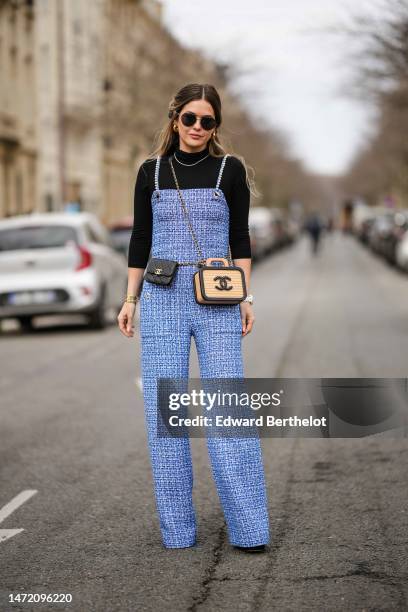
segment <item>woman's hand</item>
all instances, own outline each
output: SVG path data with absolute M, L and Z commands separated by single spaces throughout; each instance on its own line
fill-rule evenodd
M 245 336 L 252 331 L 252 329 L 255 319 L 253 312 L 252 304 L 248 302 L 241 302 L 240 305 L 241 314 L 242 328 L 242 335 Z
M 117 318 L 119 326 L 120 331 L 127 337 L 133 337 L 134 333 L 134 327 L 133 322 L 136 306 L 136 304 L 125 302 Z

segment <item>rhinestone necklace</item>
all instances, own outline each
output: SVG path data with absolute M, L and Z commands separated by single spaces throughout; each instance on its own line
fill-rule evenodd
M 209 157 L 209 154 L 208 154 L 204 157 L 196 162 L 188 164 L 181 162 L 177 157 L 175 153 L 174 152 L 173 156 L 179 164 L 186 166 L 193 166 L 201 162 L 208 157 Z

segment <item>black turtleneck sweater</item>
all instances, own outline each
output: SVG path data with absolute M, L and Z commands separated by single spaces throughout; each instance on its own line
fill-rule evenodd
M 248 224 L 248 219 L 250 200 L 250 195 L 246 180 L 245 168 L 238 158 L 229 155 L 226 160 L 219 188 L 223 191 L 228 204 L 230 216 L 229 229 L 229 240 L 232 258 L 251 258 L 251 251 Z M 145 268 L 148 260 L 152 241 L 152 218 L 151 197 L 155 188 L 154 178 L 156 159 L 147 159 L 141 165 L 138 172 L 134 192 L 134 222 L 129 245 L 128 267 Z M 210 156 L 196 165 L 189 167 L 182 165 L 173 158 L 173 164 L 181 190 L 192 188 L 215 188 L 223 157 Z M 159 189 L 172 189 L 176 188 L 167 156 L 160 159 L 159 180 Z M 202 151 L 191 153 L 176 149 L 176 157 L 185 164 L 191 164 L 205 157 L 209 152 L 208 147 Z

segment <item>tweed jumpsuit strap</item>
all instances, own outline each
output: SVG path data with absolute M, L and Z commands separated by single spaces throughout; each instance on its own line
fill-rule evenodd
M 214 195 L 217 197 L 220 195 L 219 190 L 220 185 L 222 177 L 222 174 L 225 166 L 226 160 L 229 155 L 230 154 L 226 154 L 223 158 L 222 161 L 215 189 L 215 191 Z
M 155 170 L 155 189 L 158 193 L 159 191 L 159 181 L 158 183 L 159 177 L 159 169 L 161 156 L 158 156 L 156 161 Z

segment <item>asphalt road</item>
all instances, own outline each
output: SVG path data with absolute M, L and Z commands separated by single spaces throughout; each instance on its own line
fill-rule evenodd
M 223 518 L 210 470 L 205 440 L 193 438 L 192 443 L 199 542 L 195 548 L 179 550 L 163 549 L 155 508 L 146 440 L 140 380 L 138 335 L 126 340 L 114 325 L 102 332 L 91 332 L 76 322 L 50 326 L 42 323 L 32 335 L 8 328 L 0 336 L 1 373 L 0 384 L 0 611 L 20 610 L 123 611 L 230 611 L 384 611 L 408 609 L 408 481 L 408 439 L 379 435 L 356 439 L 262 439 L 269 503 L 272 540 L 267 554 L 249 556 L 232 549 L 228 543 Z M 326 237 L 320 254 L 313 259 L 306 240 L 254 266 L 251 289 L 256 298 L 254 331 L 243 342 L 247 377 L 406 377 L 408 360 L 408 277 L 392 269 L 357 243 L 352 237 L 336 234 Z M 72 594 L 72 604 L 9 604 L 11 593 Z M 193 343 L 190 376 L 199 376 Z M 13 535 L 1 540 L 1 530 L 24 529 Z M 18 506 L 22 491 L 34 492 Z

